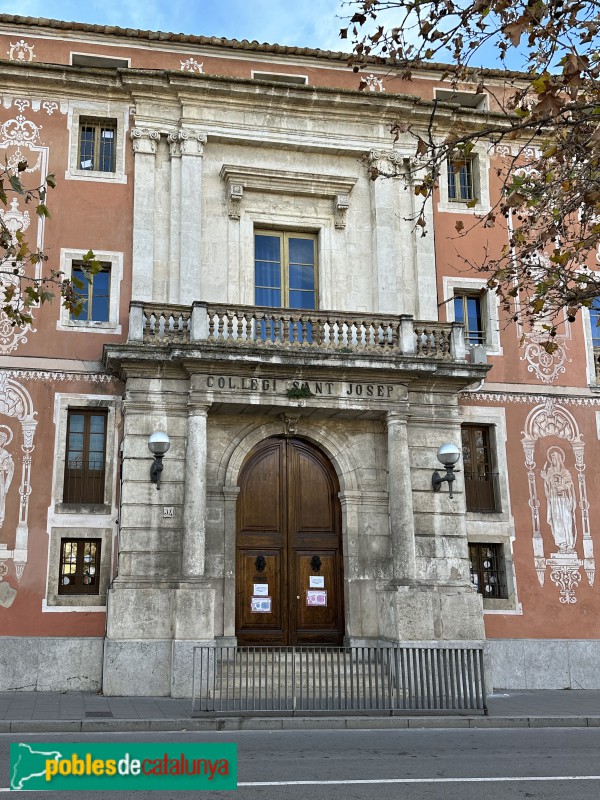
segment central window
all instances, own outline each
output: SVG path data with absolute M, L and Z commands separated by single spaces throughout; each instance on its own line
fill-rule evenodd
M 307 234 L 267 231 L 255 231 L 255 305 L 261 306 L 311 310 L 316 308 L 317 302 L 316 267 L 316 235 Z

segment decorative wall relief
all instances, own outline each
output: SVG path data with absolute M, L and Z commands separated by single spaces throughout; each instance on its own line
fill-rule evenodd
M 6 424 L 0 424 L 0 509 L 2 521 L 0 525 L 1 534 L 0 543 L 0 606 L 7 607 L 12 604 L 17 590 L 8 583 L 5 579 L 9 572 L 8 562 L 13 561 L 16 580 L 20 581 L 27 561 L 28 551 L 28 515 L 31 490 L 31 465 L 35 434 L 37 423 L 30 394 L 23 386 L 9 377 L 6 371 L 1 371 L 0 376 L 0 417 L 6 417 L 20 422 L 22 459 L 21 478 L 19 488 L 19 512 L 13 547 L 9 550 L 9 544 L 3 524 L 6 514 L 6 504 L 14 484 L 15 460 L 8 447 L 13 442 L 16 432 Z
M 535 407 L 527 416 L 522 441 L 528 474 L 529 500 L 532 516 L 532 542 L 535 568 L 540 585 L 544 585 L 546 571 L 550 570 L 550 579 L 558 587 L 560 604 L 573 604 L 577 602 L 576 591 L 582 579 L 582 566 L 590 586 L 594 586 L 595 564 L 589 517 L 589 505 L 586 486 L 583 437 L 572 414 L 555 400 L 549 397 L 544 403 Z M 547 551 L 540 520 L 539 480 L 543 484 L 546 508 L 545 521 L 553 542 L 552 552 Z M 554 444 L 546 447 L 543 440 L 548 437 L 562 439 L 569 446 L 565 449 Z M 567 465 L 569 452 L 574 460 L 576 480 Z M 538 475 L 535 460 L 536 450 L 544 464 Z

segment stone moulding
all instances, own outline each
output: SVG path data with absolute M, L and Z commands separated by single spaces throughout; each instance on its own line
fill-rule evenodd
M 272 194 L 282 194 L 319 197 L 331 199 L 333 203 L 333 209 L 336 228 L 344 228 L 346 223 L 346 212 L 349 206 L 349 195 L 357 181 L 357 177 L 309 173 L 224 164 L 220 172 L 221 179 L 226 183 L 230 219 L 240 219 L 241 205 L 245 191 L 254 191 Z

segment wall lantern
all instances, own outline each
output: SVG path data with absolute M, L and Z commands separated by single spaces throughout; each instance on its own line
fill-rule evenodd
M 448 482 L 449 488 L 449 497 L 453 498 L 452 489 L 452 484 L 456 477 L 454 473 L 455 465 L 458 461 L 460 457 L 461 451 L 455 444 L 448 443 L 440 446 L 437 452 L 437 458 L 443 464 L 446 469 L 446 474 L 442 477 L 437 470 L 433 472 L 432 481 L 432 487 L 434 491 L 440 491 L 443 482 Z
M 148 440 L 148 447 L 150 451 L 155 457 L 150 470 L 150 478 L 151 482 L 156 484 L 157 490 L 160 489 L 160 480 L 163 467 L 162 461 L 163 457 L 170 448 L 170 440 L 167 434 L 163 432 L 156 432 L 151 434 Z

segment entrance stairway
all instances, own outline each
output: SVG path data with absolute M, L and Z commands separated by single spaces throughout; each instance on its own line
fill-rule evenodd
M 239 712 L 376 711 L 418 710 L 430 711 L 471 709 L 485 711 L 482 647 L 409 647 L 390 645 L 377 647 L 271 647 L 200 647 L 195 649 L 194 668 L 194 711 Z

